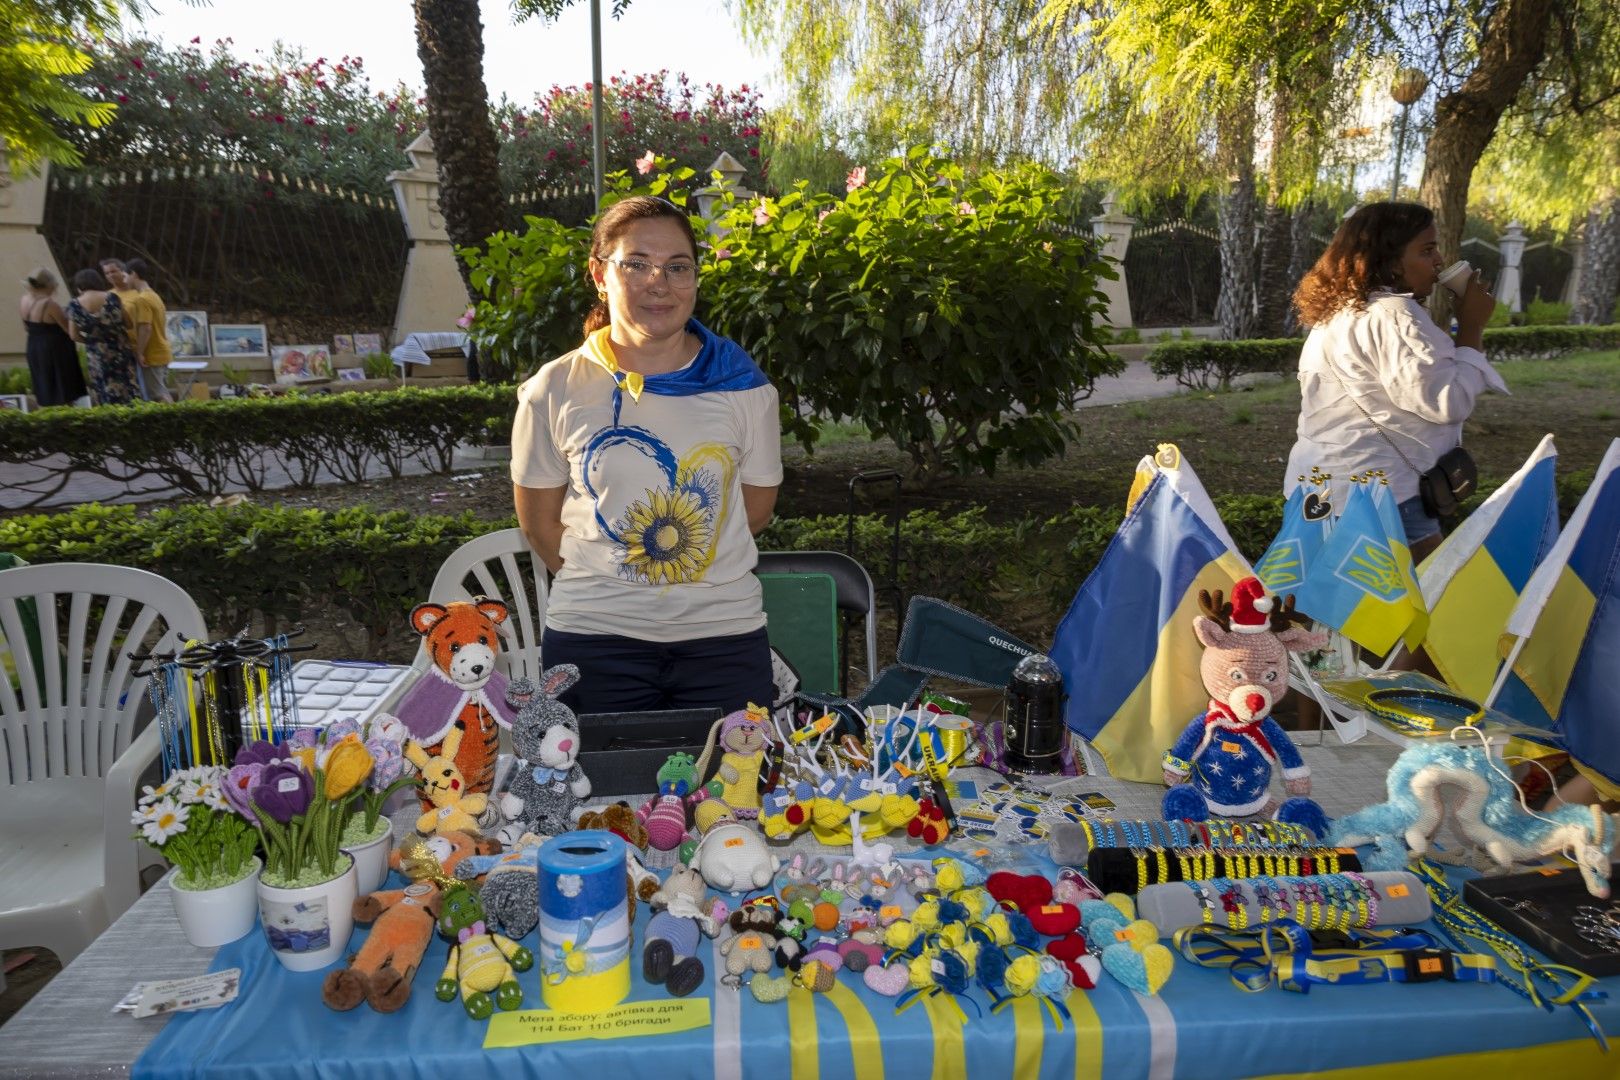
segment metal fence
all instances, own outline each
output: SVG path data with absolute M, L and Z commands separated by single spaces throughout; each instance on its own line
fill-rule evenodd
M 1218 237 L 1213 231 L 1180 219 L 1135 230 L 1124 258 L 1124 271 L 1129 290 L 1132 320 L 1140 328 L 1203 325 L 1213 322 L 1220 285 L 1220 258 Z
M 153 269 L 149 279 L 171 309 L 206 309 L 216 322 L 267 322 L 271 317 L 319 324 L 329 320 L 345 329 L 373 329 L 391 326 L 405 266 L 408 239 L 393 198 L 336 189 L 300 178 L 219 164 L 202 166 L 135 168 L 97 172 L 52 172 L 42 229 L 57 261 L 67 275 L 107 257 L 143 257 Z

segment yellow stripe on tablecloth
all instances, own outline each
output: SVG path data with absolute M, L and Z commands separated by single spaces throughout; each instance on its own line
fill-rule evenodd
M 1067 1003 L 1075 1031 L 1075 1080 L 1100 1080 L 1103 1074 L 1103 1038 L 1102 1027 L 1097 1012 L 1086 991 L 1076 990 L 1070 994 Z
M 1587 1038 L 1529 1047 L 1484 1051 L 1409 1061 L 1321 1070 L 1304 1073 L 1275 1073 L 1256 1080 L 1280 1080 L 1301 1076 L 1339 1080 L 1476 1080 L 1480 1077 L 1517 1075 L 1600 1076 L 1612 1075 L 1616 1065 L 1612 1054 L 1606 1055 L 1594 1040 Z
M 789 992 L 787 999 L 790 1035 L 791 1080 L 819 1080 L 819 1051 L 814 998 L 810 990 L 797 986 Z
M 1012 1003 L 1015 1025 L 1015 1048 L 1013 1077 L 1035 1077 L 1040 1074 L 1044 1040 L 1044 1022 L 1040 1004 L 1033 998 L 1025 996 L 1016 998 Z
M 965 1052 L 961 1017 L 953 1001 L 942 994 L 925 994 L 922 1000 L 932 1026 L 933 1039 L 932 1080 L 966 1080 Z
M 847 1026 L 854 1071 L 855 1080 L 884 1080 L 884 1070 L 879 1033 L 874 1019 L 864 1003 L 844 983 L 837 983 L 824 995 L 841 1014 Z

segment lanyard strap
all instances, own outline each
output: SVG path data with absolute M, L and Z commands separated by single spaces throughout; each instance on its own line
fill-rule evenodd
M 1292 992 L 1307 993 L 1313 984 L 1352 985 L 1386 982 L 1428 982 L 1442 979 L 1457 982 L 1493 982 L 1497 976 L 1495 958 L 1442 949 L 1432 935 L 1418 931 L 1358 931 L 1350 937 L 1355 944 L 1352 948 L 1315 949 L 1308 931 L 1293 919 L 1280 919 L 1243 931 L 1219 930 L 1202 926 L 1185 927 L 1174 934 L 1172 943 L 1186 960 L 1202 967 L 1227 968 L 1234 984 L 1248 992 L 1262 991 L 1274 984 Z

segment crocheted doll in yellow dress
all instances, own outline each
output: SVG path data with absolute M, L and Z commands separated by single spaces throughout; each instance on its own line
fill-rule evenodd
M 701 833 L 726 816 L 738 818 L 757 818 L 760 811 L 759 777 L 765 760 L 765 749 L 768 742 L 768 713 L 766 709 L 751 705 L 714 722 L 704 749 L 695 765 L 697 776 L 704 776 L 717 743 L 722 751 L 714 782 L 710 784 L 711 797 L 698 804 L 694 811 L 694 820 Z

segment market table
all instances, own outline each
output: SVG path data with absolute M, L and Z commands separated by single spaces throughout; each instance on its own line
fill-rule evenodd
M 442 948 L 431 949 L 408 1005 L 398 1014 L 333 1013 L 319 1002 L 322 972 L 295 975 L 280 968 L 256 934 L 217 952 L 184 943 L 162 884 L 148 893 L 0 1031 L 0 1077 L 50 1078 L 99 1074 L 151 1077 L 442 1077 L 497 1072 L 505 1079 L 592 1070 L 604 1077 L 849 1077 L 1070 1076 L 1220 1078 L 1337 1070 L 1339 1076 L 1484 1077 L 1556 1068 L 1562 1078 L 1620 1075 L 1620 1048 L 1606 1058 L 1571 1009 L 1542 1012 L 1502 986 L 1443 982 L 1319 988 L 1307 996 L 1276 989 L 1245 995 L 1222 973 L 1180 963 L 1159 997 L 1138 995 L 1107 976 L 1094 991 L 1072 993 L 1062 1030 L 1034 1001 L 978 1017 L 959 1028 L 940 1010 L 919 1006 L 895 1016 L 893 1003 L 845 974 L 833 995 L 796 991 L 787 1002 L 768 1005 L 718 984 L 719 955 L 712 947 L 703 954 L 709 977 L 694 997 L 708 1001 L 712 1025 L 670 1034 L 483 1050 L 485 1028 L 431 994 Z M 212 964 L 243 967 L 242 997 L 219 1010 L 137 1020 L 110 1011 L 136 979 L 175 978 L 200 973 Z M 1387 745 L 1301 747 L 1317 778 L 1315 795 L 1330 814 L 1341 814 L 1383 798 L 1382 777 L 1396 751 Z M 1161 788 L 1089 776 L 1078 782 L 1115 800 L 1120 816 L 1154 816 Z M 1592 1006 L 1604 1029 L 1620 1035 L 1619 997 Z M 645 985 L 637 963 L 631 1001 L 666 1000 L 662 989 Z M 538 1007 L 538 977 L 533 970 L 522 977 L 527 1006 Z M 1040 862 L 1039 847 L 1017 850 L 1018 857 Z M 1602 983 L 1620 996 L 1620 976 Z

